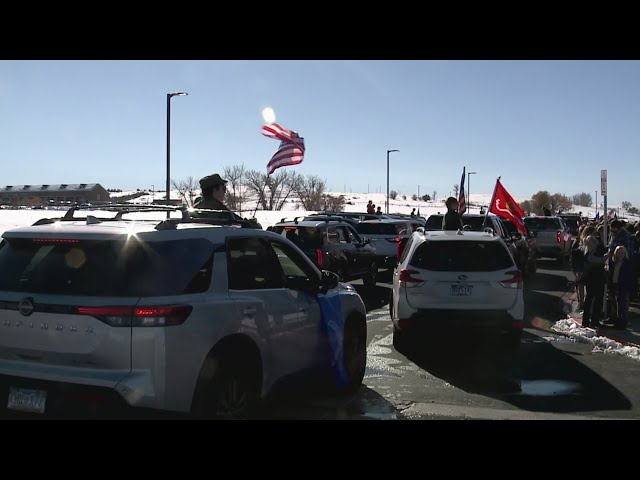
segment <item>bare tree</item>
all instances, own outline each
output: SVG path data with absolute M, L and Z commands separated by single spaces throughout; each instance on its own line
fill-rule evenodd
M 593 199 L 591 194 L 583 192 L 578 194 L 573 195 L 573 203 L 580 206 L 591 207 L 593 203 Z
M 533 209 L 532 204 L 530 200 L 525 200 L 519 204 L 522 210 L 528 215 L 532 213 Z
M 398 192 L 394 190 L 391 190 L 389 193 L 389 197 L 394 200 L 396 200 L 397 196 L 398 196 Z
M 172 185 L 174 189 L 178 190 L 180 196 L 183 202 L 189 207 L 193 207 L 194 200 L 196 196 L 195 191 L 199 185 L 195 179 L 191 175 L 185 180 L 179 180 L 181 181 L 172 180 Z
M 299 198 L 304 210 L 321 210 L 323 206 L 323 195 L 326 189 L 326 182 L 316 175 L 311 175 L 306 177 L 301 176 L 293 180 L 294 191 Z
M 627 201 L 623 201 L 621 204 L 621 208 L 628 211 L 631 207 L 632 209 L 632 205 L 631 203 Z
M 435 190 L 434 189 L 432 197 L 433 201 L 436 201 L 437 199 L 437 191 Z
M 572 200 L 565 195 L 560 193 L 556 193 L 551 196 L 551 203 L 552 209 L 551 207 L 552 212 L 557 212 L 555 213 L 560 214 L 565 211 L 570 210 L 573 206 Z
M 223 172 L 223 178 L 229 182 L 225 199 L 227 205 L 230 210 L 238 210 L 242 213 L 242 207 L 243 197 L 242 186 L 244 182 L 245 170 L 244 164 L 239 166 L 237 165 L 224 167 Z
M 265 192 L 269 180 L 267 174 L 256 170 L 249 170 L 245 172 L 245 185 L 251 192 L 255 193 L 258 198 L 257 202 L 262 206 L 262 210 L 268 210 Z
M 457 198 L 458 196 L 459 188 L 459 184 L 454 184 L 453 189 L 454 196 Z
M 339 212 L 344 210 L 345 202 L 345 196 L 343 195 L 335 196 L 327 194 L 322 194 L 322 210 L 326 211 Z
M 281 210 L 291 194 L 294 190 L 293 172 L 285 170 L 280 170 L 275 175 L 271 175 L 267 177 L 268 195 L 268 204 L 269 210 Z
M 543 208 L 551 208 L 551 196 L 548 191 L 539 191 L 532 196 L 531 200 L 532 212 L 539 215 L 543 213 Z

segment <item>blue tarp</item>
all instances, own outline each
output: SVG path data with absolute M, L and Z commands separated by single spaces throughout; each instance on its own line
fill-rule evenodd
M 343 348 L 344 342 L 344 321 L 341 306 L 340 295 L 334 292 L 327 295 L 319 295 L 318 297 L 321 313 L 323 326 L 328 337 L 332 354 L 332 359 L 331 364 L 333 368 L 336 383 L 339 388 L 345 388 L 349 383 L 349 377 L 344 364 L 344 352 Z

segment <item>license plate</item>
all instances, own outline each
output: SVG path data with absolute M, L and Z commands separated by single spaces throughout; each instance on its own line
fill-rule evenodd
M 472 294 L 473 285 L 451 285 L 451 295 L 456 296 L 471 296 Z
M 22 388 L 10 387 L 10 389 L 7 408 L 9 409 L 44 414 L 47 392 L 43 390 L 27 389 Z

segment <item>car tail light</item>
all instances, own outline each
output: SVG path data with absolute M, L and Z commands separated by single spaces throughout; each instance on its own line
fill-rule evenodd
M 115 327 L 140 327 L 169 326 L 180 325 L 187 319 L 193 308 L 192 306 L 184 305 L 178 306 L 159 306 L 137 307 L 77 307 L 77 313 L 81 315 L 87 315 L 92 316 L 109 325 Z
M 394 238 L 389 238 L 385 239 L 389 242 L 394 243 L 398 243 L 402 240 L 401 239 L 400 237 L 396 237 Z
M 519 289 L 523 287 L 523 281 L 522 272 L 519 270 L 514 270 L 512 271 L 506 272 L 506 275 L 510 275 L 511 277 L 506 279 L 499 282 L 503 287 L 508 288 L 519 288 Z
M 324 255 L 322 250 L 318 248 L 317 250 L 316 248 L 316 261 L 318 268 L 322 268 L 323 264 Z
M 557 243 L 561 243 L 562 239 L 562 232 L 558 230 L 557 233 Z
M 410 319 L 401 319 L 399 320 L 398 321 L 398 326 L 402 329 L 407 329 L 411 327 L 412 325 L 412 323 Z
M 419 278 L 412 277 L 412 275 L 417 274 L 419 274 L 419 272 L 414 270 L 405 269 L 401 269 L 399 277 L 399 281 L 401 282 L 408 283 L 422 283 L 425 281 Z

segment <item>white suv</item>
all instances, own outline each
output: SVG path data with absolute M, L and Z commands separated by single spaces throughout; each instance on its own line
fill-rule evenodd
M 8 409 L 51 414 L 85 406 L 109 405 L 107 411 L 137 407 L 194 414 L 199 417 L 243 417 L 251 414 L 259 399 L 267 395 L 279 381 L 299 373 L 331 370 L 336 355 L 323 320 L 320 300 L 330 298 L 335 307 L 332 328 L 342 323 L 344 366 L 348 378 L 346 389 L 359 388 L 366 365 L 366 310 L 361 298 L 352 287 L 338 283 L 336 275 L 319 271 L 292 242 L 271 232 L 235 226 L 231 220 L 177 218 L 159 221 L 123 220 L 121 212 L 114 218 L 73 218 L 73 213 L 61 219 L 39 221 L 33 226 L 5 231 L 0 248 L 0 399 Z
M 471 327 L 492 327 L 505 337 L 507 345 L 511 348 L 519 346 L 523 325 L 524 307 L 522 273 L 516 266 L 504 240 L 490 232 L 454 231 L 421 231 L 413 233 L 394 272 L 390 311 L 394 329 L 394 345 L 399 349 L 403 348 L 403 343 L 415 338 L 424 327 L 447 326 L 461 326 L 464 332 Z

